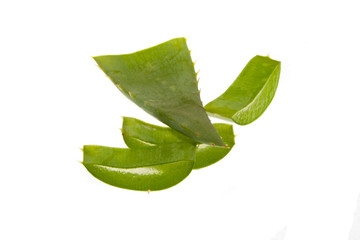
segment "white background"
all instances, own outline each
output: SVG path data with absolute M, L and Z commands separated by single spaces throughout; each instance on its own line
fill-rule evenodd
M 156 1 L 0 1 L 0 112 L 1 163 L 0 168 L 0 239 L 104 239 L 108 240 L 121 239 L 227 239 L 266 240 L 283 238 L 285 231 L 274 237 L 277 232 L 286 229 L 285 240 L 331 240 L 348 239 L 360 188 L 359 122 L 360 86 L 360 15 L 358 1 Z M 225 159 L 207 168 L 193 172 L 182 182 L 169 190 L 147 193 L 120 189 L 105 184 L 92 177 L 80 163 L 82 157 L 81 146 L 92 144 L 118 147 L 125 146 L 120 134 L 121 116 L 132 116 L 156 124 L 161 124 L 125 98 L 96 65 L 91 56 L 129 53 L 161 43 L 175 37 L 186 37 L 200 77 L 201 98 L 205 104 L 221 94 L 232 82 L 250 59 L 256 55 L 267 55 L 283 63 L 279 86 L 273 101 L 267 110 L 257 121 L 247 126 L 234 126 L 237 135 L 235 147 Z

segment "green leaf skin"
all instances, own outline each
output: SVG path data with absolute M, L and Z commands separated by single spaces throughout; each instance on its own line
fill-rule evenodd
M 198 169 L 206 167 L 213 164 L 217 162 L 226 156 L 231 150 L 235 143 L 234 138 L 235 138 L 233 130 L 233 126 L 229 124 L 217 123 L 215 123 L 214 126 L 217 130 L 219 134 L 222 138 L 227 147 L 226 148 L 222 148 L 210 146 L 205 144 L 198 144 L 196 148 L 196 154 L 195 158 L 194 169 Z
M 84 155 L 83 164 L 90 173 L 98 179 L 108 184 L 118 187 L 133 190 L 145 191 L 152 190 L 150 191 L 162 190 L 176 185 L 188 176 L 193 168 L 195 155 L 195 148 L 192 144 L 186 143 L 175 143 L 170 144 L 145 148 L 132 149 L 116 148 L 92 145 L 85 145 L 83 149 Z
M 123 117 L 122 128 L 122 132 L 123 138 L 127 146 L 131 148 L 138 148 L 164 144 L 175 143 L 179 143 L 186 142 L 194 145 L 198 144 L 194 140 L 172 129 L 167 127 L 163 127 L 147 123 L 135 118 L 129 117 Z
M 256 120 L 264 112 L 271 102 L 275 94 L 279 80 L 280 74 L 281 64 L 279 61 L 273 60 L 268 57 L 256 56 L 249 61 L 249 62 L 231 86 L 219 97 L 206 105 L 205 108 L 208 113 L 213 116 L 223 118 L 228 120 L 232 120 L 236 123 L 242 125 L 248 124 Z
M 124 117 L 122 127 L 123 139 L 129 148 L 142 148 L 172 143 L 180 143 L 185 142 L 196 145 L 194 169 L 202 168 L 210 165 L 224 158 L 230 151 L 235 144 L 234 139 L 233 127 L 229 124 L 215 123 L 214 125 L 227 147 L 226 148 L 213 146 L 205 144 L 197 144 L 192 139 L 185 136 L 170 128 L 153 125 L 134 118 Z
M 191 138 L 196 142 L 220 146 L 225 146 L 216 130 L 211 123 L 201 101 L 197 85 L 196 75 L 188 47 L 184 38 L 176 38 L 150 48 L 130 54 L 118 55 L 110 55 L 93 57 L 99 66 L 113 82 L 121 92 L 137 105 L 167 125 Z

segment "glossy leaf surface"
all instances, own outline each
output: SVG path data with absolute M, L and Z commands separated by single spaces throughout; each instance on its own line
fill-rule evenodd
M 216 130 L 211 123 L 203 106 L 200 97 L 197 85 L 196 75 L 188 47 L 184 38 L 176 38 L 156 46 L 137 52 L 131 54 L 99 56 L 94 58 L 100 67 L 110 78 L 120 91 L 132 101 L 147 112 L 172 128 L 184 134 L 197 142 L 225 146 Z
M 206 105 L 205 108 L 208 113 L 213 116 L 232 120 L 236 123 L 241 125 L 245 125 L 250 123 L 257 119 L 264 112 L 271 102 L 275 94 L 280 76 L 280 62 L 273 60 L 268 57 L 259 56 L 255 56 L 246 66 L 230 87 L 219 97 Z
M 235 144 L 234 139 L 233 127 L 229 124 L 215 123 L 214 125 L 227 147 L 219 147 L 203 144 L 196 144 L 192 139 L 185 136 L 170 128 L 153 125 L 134 118 L 124 117 L 122 129 L 124 140 L 128 147 L 133 148 L 141 148 L 165 144 L 187 142 L 196 145 L 196 153 L 194 169 L 202 168 L 210 165 L 218 161 L 227 155 Z
M 192 144 L 186 143 L 174 143 L 164 145 L 145 148 L 130 149 L 106 147 L 102 146 L 88 145 L 84 146 L 83 150 L 84 154 L 83 164 L 93 176 L 104 182 L 117 187 L 128 189 L 145 191 L 150 190 L 152 191 L 166 189 L 179 183 L 189 175 L 194 165 L 195 152 L 195 148 Z

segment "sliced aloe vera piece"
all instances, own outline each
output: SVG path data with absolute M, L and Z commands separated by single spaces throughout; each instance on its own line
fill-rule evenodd
M 249 62 L 231 86 L 220 96 L 205 106 L 206 111 L 213 116 L 233 120 L 236 124 L 245 125 L 250 123 L 257 119 L 264 112 L 271 102 L 275 94 L 279 80 L 281 64 L 279 61 L 273 60 L 268 57 L 256 56 L 249 61 Z
M 186 143 L 176 143 L 145 148 L 130 149 L 106 147 L 102 146 L 88 145 L 84 146 L 83 150 L 84 154 L 83 164 L 90 173 L 98 179 L 106 183 L 117 187 L 134 190 L 146 191 L 150 190 L 152 191 L 165 189 L 173 186 L 179 183 L 189 175 L 194 165 L 195 148 L 192 144 Z
M 191 144 L 196 145 L 196 142 L 190 138 L 172 129 L 167 127 L 163 127 L 147 123 L 138 119 L 130 117 L 123 117 L 122 128 L 122 132 L 123 138 L 127 146 L 131 148 L 139 148 L 157 145 L 186 142 Z
M 188 47 L 184 38 L 176 38 L 156 46 L 130 54 L 118 55 L 110 55 L 94 57 L 100 68 L 104 71 L 123 94 L 140 107 L 167 125 L 191 138 L 195 141 L 212 145 L 225 146 L 216 130 L 211 123 L 201 102 L 197 84 L 196 75 Z
M 227 147 L 218 147 L 205 144 L 196 144 L 192 139 L 185 136 L 170 128 L 153 125 L 131 117 L 124 117 L 122 128 L 123 138 L 128 147 L 133 148 L 141 148 L 165 144 L 185 142 L 196 145 L 196 152 L 194 169 L 202 168 L 210 165 L 218 161 L 227 155 L 235 144 L 234 139 L 233 127 L 230 124 L 216 123 L 214 125 Z

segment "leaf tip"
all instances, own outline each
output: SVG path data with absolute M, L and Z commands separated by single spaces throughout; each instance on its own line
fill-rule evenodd
M 92 60 L 93 59 L 98 65 L 99 63 L 98 64 L 99 56 L 91 56 Z

